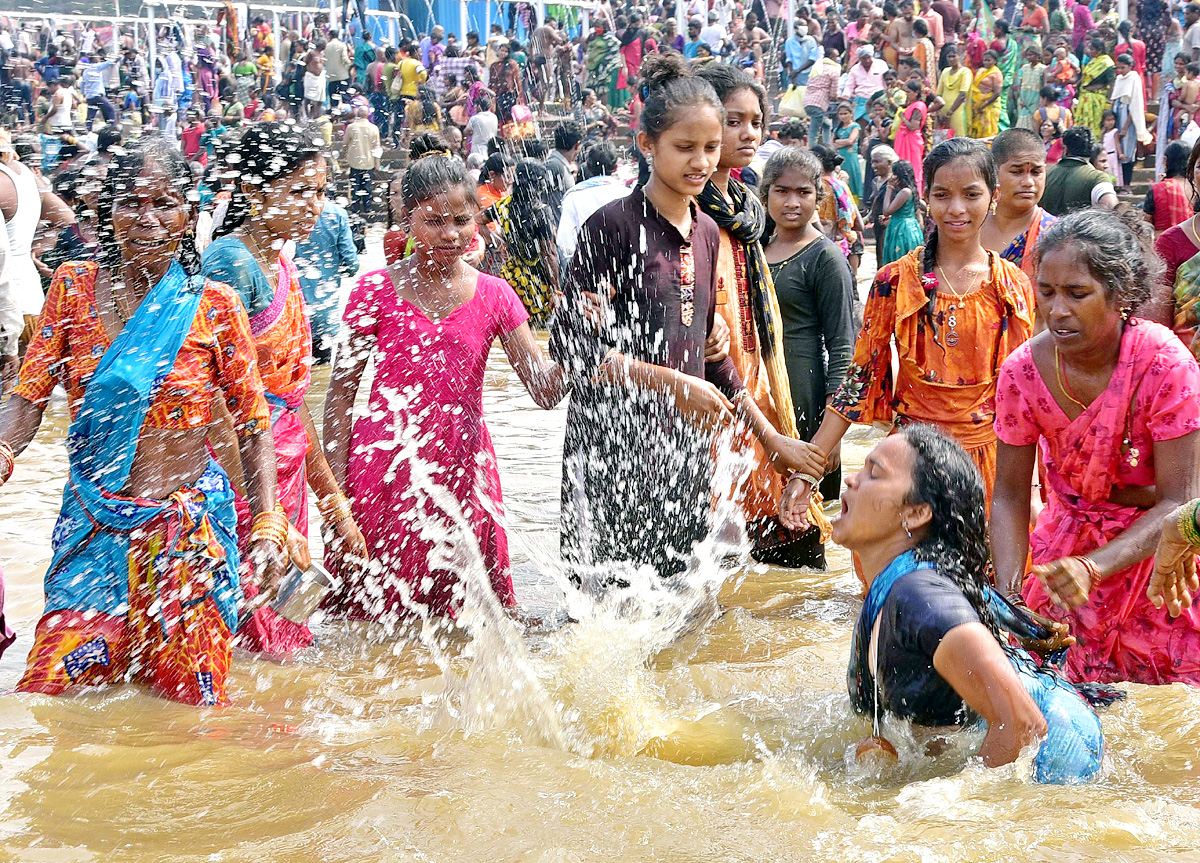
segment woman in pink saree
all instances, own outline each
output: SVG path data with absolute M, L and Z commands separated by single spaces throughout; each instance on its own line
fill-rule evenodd
M 1200 684 L 1200 613 L 1189 609 L 1173 618 L 1147 597 L 1163 517 L 1187 500 L 1196 471 L 1195 447 L 1200 434 L 1200 369 L 1174 333 L 1162 325 L 1128 316 L 1129 309 L 1145 298 L 1161 264 L 1151 250 L 1148 226 L 1130 216 L 1092 210 L 1074 213 L 1047 228 L 1038 244 L 1038 303 L 1047 328 L 1012 354 L 1002 367 L 997 393 L 995 429 L 1000 441 L 991 532 L 998 588 L 1020 593 L 1033 611 L 1068 623 L 1077 641 L 1069 650 L 1065 672 L 1075 681 Z M 1039 448 L 1044 468 L 1046 504 L 1030 537 L 1028 531 L 1035 453 Z M 1029 578 L 1025 568 L 1029 550 L 1035 565 Z
M 924 190 L 923 175 L 923 162 L 925 154 L 925 131 L 928 109 L 921 97 L 921 87 L 919 82 L 910 80 L 905 86 L 907 102 L 895 127 L 894 148 L 900 159 L 909 161 L 913 165 L 917 190 Z

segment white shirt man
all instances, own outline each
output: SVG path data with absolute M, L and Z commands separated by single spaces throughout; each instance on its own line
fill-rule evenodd
M 707 16 L 708 24 L 701 29 L 700 36 L 701 40 L 707 43 L 712 50 L 714 55 L 719 54 L 721 45 L 727 30 L 718 23 L 718 13 L 715 11 L 710 11 Z

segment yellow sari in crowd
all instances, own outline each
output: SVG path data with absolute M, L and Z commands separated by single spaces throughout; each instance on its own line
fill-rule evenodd
M 956 137 L 966 136 L 970 130 L 970 116 L 972 76 L 970 70 L 964 66 L 960 66 L 956 71 L 948 67 L 942 71 L 938 81 L 937 94 L 945 102 L 945 111 L 949 112 L 946 123 Z M 961 105 L 954 111 L 950 111 L 962 93 L 966 95 Z
M 970 136 L 976 138 L 990 138 L 999 133 L 1002 98 L 992 98 L 1003 89 L 1003 74 L 997 66 L 989 68 L 981 68 L 976 71 L 970 94 L 971 109 Z M 984 89 L 982 84 L 992 78 L 992 89 Z M 993 99 L 990 104 L 986 104 L 989 99 Z
M 1090 127 L 1098 143 L 1103 135 L 1102 121 L 1103 113 L 1110 107 L 1110 93 L 1112 81 L 1115 77 L 1115 73 L 1108 76 L 1108 86 L 1098 91 L 1091 91 L 1086 88 L 1116 67 L 1113 59 L 1105 53 L 1089 60 L 1082 69 L 1079 91 L 1075 102 L 1074 113 L 1075 125 Z

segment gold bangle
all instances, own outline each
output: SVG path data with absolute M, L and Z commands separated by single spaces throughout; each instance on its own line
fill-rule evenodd
M 5 441 L 0 441 L 0 486 L 3 486 L 11 476 L 13 472 L 15 464 L 15 458 L 13 450 L 10 444 Z
M 290 522 L 281 506 L 277 505 L 271 510 L 259 513 L 253 518 L 250 539 L 251 543 L 264 539 L 271 542 L 282 550 L 286 548 L 286 544 L 290 529 Z
M 348 519 L 353 519 L 351 504 L 345 495 L 339 492 L 335 495 L 331 495 L 318 502 L 318 507 L 326 524 L 335 527 Z

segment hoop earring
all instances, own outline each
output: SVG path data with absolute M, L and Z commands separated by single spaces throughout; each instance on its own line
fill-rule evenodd
M 906 518 L 902 518 L 902 526 L 908 538 L 912 540 L 912 534 L 907 523 Z

